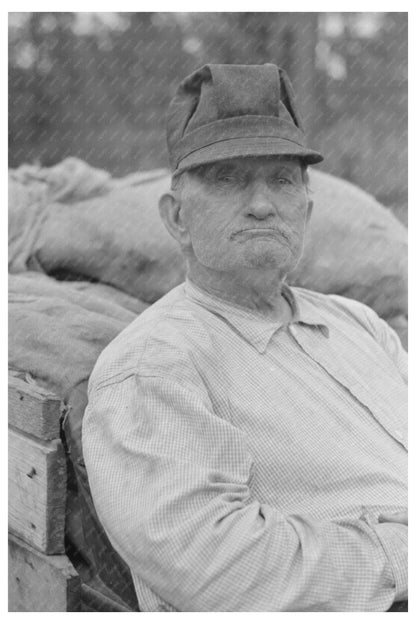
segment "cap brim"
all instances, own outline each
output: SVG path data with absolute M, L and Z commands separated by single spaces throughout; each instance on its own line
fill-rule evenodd
M 293 156 L 301 158 L 307 164 L 317 164 L 323 160 L 323 156 L 319 153 L 286 139 L 273 137 L 245 137 L 220 141 L 204 147 L 200 148 L 189 154 L 180 161 L 174 175 L 183 171 L 197 166 L 214 162 L 238 157 L 269 156 Z

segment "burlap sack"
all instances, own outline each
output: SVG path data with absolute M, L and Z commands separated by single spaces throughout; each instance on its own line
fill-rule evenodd
M 111 285 L 144 301 L 153 302 L 184 279 L 183 260 L 176 245 L 161 223 L 158 212 L 158 198 L 162 191 L 170 185 L 165 169 L 134 174 L 121 179 L 111 179 L 107 173 L 91 168 L 77 159 L 68 159 L 61 164 L 49 169 L 36 169 L 26 165 L 11 173 L 9 180 L 9 271 L 13 273 L 28 270 L 40 271 L 58 278 L 96 280 Z
M 373 308 L 379 315 L 387 320 L 400 315 L 407 315 L 407 230 L 392 214 L 371 196 L 350 183 L 325 173 L 311 169 L 310 174 L 311 197 L 315 203 L 306 238 L 304 254 L 297 268 L 289 278 L 290 283 L 320 292 L 339 294 L 362 302 Z
M 113 293 L 111 297 L 104 295 L 101 288 L 97 294 L 95 284 L 85 284 L 83 291 L 67 282 L 61 283 L 47 276 L 37 273 L 24 273 L 9 276 L 9 368 L 28 372 L 65 401 L 73 388 L 88 378 L 98 356 L 106 345 L 146 307 L 144 303 L 130 299 L 128 308 L 117 302 L 117 293 Z M 128 295 L 121 293 L 120 302 L 127 299 Z

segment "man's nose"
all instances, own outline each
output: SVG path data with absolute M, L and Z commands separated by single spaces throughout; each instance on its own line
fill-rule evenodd
M 250 191 L 250 198 L 247 206 L 248 210 L 247 212 L 248 216 L 253 216 L 258 219 L 263 220 L 276 215 L 276 208 L 272 192 L 265 181 L 257 181 L 252 184 Z

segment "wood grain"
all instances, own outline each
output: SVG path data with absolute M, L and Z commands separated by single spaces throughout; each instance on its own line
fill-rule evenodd
M 22 433 L 9 427 L 9 530 L 16 535 L 43 552 L 49 554 L 57 554 L 64 553 L 64 534 L 66 491 L 66 460 L 64 450 L 60 440 L 42 441 Z
M 64 555 L 47 556 L 37 551 L 23 542 L 13 535 L 9 535 L 9 611 L 16 612 L 54 612 L 79 611 L 81 607 L 81 583 L 78 575 L 68 558 Z
M 60 426 L 61 404 L 60 399 L 53 394 L 37 385 L 29 383 L 19 378 L 9 374 L 8 391 L 8 414 L 9 424 L 19 429 L 35 436 L 41 439 L 48 440 L 59 438 L 60 434 Z

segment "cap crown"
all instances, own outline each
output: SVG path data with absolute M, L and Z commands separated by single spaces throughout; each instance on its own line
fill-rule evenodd
M 282 138 L 302 146 L 304 142 L 303 126 L 296 107 L 294 93 L 286 72 L 270 63 L 262 65 L 226 65 L 208 64 L 197 70 L 183 80 L 169 107 L 167 130 L 168 149 L 172 168 L 176 170 L 183 159 L 189 160 L 189 155 L 214 144 L 231 140 L 260 137 Z M 217 157 L 221 158 L 221 147 L 219 146 Z M 214 152 L 211 146 L 210 153 Z

